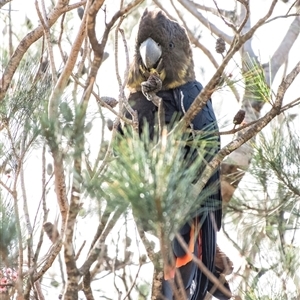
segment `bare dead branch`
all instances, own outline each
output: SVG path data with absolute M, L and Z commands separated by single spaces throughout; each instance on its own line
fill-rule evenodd
M 243 124 L 236 128 L 237 127 L 233 127 L 233 129 L 225 131 L 213 131 L 209 132 L 209 135 L 227 135 L 234 134 L 243 130 L 248 127 L 249 127 L 258 122 L 262 119 L 260 118 L 258 119 L 248 123 Z M 194 134 L 199 135 L 207 135 L 208 133 L 207 131 L 199 130 L 193 130 Z

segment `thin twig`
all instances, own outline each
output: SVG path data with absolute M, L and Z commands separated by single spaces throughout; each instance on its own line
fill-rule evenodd
M 92 91 L 91 93 L 95 98 L 97 102 L 100 106 L 104 107 L 111 111 L 114 115 L 118 117 L 127 124 L 129 125 L 133 125 L 132 120 L 129 119 L 123 116 L 124 115 L 120 113 L 115 110 L 109 105 L 104 101 L 101 98 L 96 92 Z M 79 85 L 84 88 L 85 86 L 85 84 L 79 81 L 79 79 L 75 77 L 76 76 L 72 74 L 72 79 Z
M 45 300 L 45 298 L 43 294 L 40 281 L 36 281 L 34 284 L 35 290 L 37 294 L 38 298 L 38 300 Z
M 65 272 L 64 274 L 63 262 L 61 253 L 58 253 L 58 258 L 59 268 L 61 276 L 62 282 L 62 290 L 64 290 L 66 285 Z
M 124 90 L 128 80 L 129 70 L 129 54 L 127 42 L 125 36 L 124 30 L 121 28 L 119 28 L 119 31 L 122 37 L 123 42 L 124 46 L 125 56 L 126 66 L 125 64 L 124 78 L 122 88 Z
M 214 34 L 215 34 L 218 36 L 222 36 L 223 39 L 229 44 L 233 41 L 233 37 L 226 34 L 222 31 L 216 26 L 210 22 L 200 13 L 192 2 L 188 0 L 178 0 L 179 3 L 187 10 L 197 19 Z
M 247 22 L 249 18 L 250 14 L 250 12 L 249 3 L 247 2 L 248 3 L 244 3 L 245 11 L 246 9 L 246 14 L 241 24 L 237 30 L 237 32 L 236 30 L 237 34 L 240 34 L 243 28 Z
M 173 130 L 175 131 L 179 129 L 183 126 L 188 127 L 191 122 L 195 117 L 199 111 L 203 108 L 206 103 L 210 98 L 216 87 L 217 82 L 218 82 L 220 77 L 223 73 L 225 68 L 236 52 L 243 46 L 245 42 L 251 38 L 256 31 L 269 17 L 271 15 L 278 0 L 273 0 L 272 4 L 271 4 L 269 9 L 265 16 L 258 20 L 256 24 L 247 32 L 242 36 L 237 39 L 235 43 L 232 43 L 229 50 L 223 60 L 221 64 L 215 73 L 204 88 L 202 90 L 190 107 L 187 112 L 178 124 Z M 187 0 L 178 0 L 181 2 Z
M 106 225 L 106 226 L 101 235 L 99 239 L 93 248 L 90 252 L 88 257 L 81 267 L 79 268 L 79 272 L 81 275 L 85 275 L 89 270 L 92 264 L 96 261 L 99 256 L 102 257 L 104 256 L 104 252 L 105 248 L 104 246 L 106 238 L 113 228 L 123 212 L 123 210 L 119 208 L 114 212 L 114 213 L 112 217 Z
M 20 215 L 18 205 L 17 192 L 14 186 L 13 194 L 12 194 L 14 202 L 14 209 L 15 215 L 16 225 L 18 240 L 19 255 L 18 260 L 18 277 L 16 285 L 17 287 L 18 294 L 21 298 L 19 299 L 23 299 L 23 289 L 22 285 L 23 279 L 23 264 L 24 260 L 23 253 L 22 231 L 20 221 Z M 17 177 L 16 176 L 15 181 L 16 182 L 17 181 Z
M 290 7 L 286 14 L 290 14 L 289 13 L 294 6 L 295 6 L 297 2 L 300 2 L 297 0 L 295 0 Z
M 218 278 L 213 275 L 203 263 L 200 259 L 199 259 L 191 252 L 186 243 L 182 237 L 179 233 L 176 233 L 175 235 L 182 248 L 184 249 L 184 251 L 192 256 L 192 259 L 197 265 L 201 271 L 222 293 L 228 297 L 232 297 L 232 295 L 229 290 L 224 287 L 222 283 L 218 280 Z
M 233 11 L 226 10 L 224 9 L 219 9 L 221 8 L 216 9 L 212 7 L 210 7 L 193 2 L 193 3 L 197 8 L 211 13 L 216 16 L 220 16 L 220 14 L 224 17 L 230 19 L 233 17 L 235 12 Z
M 283 106 L 282 105 L 281 112 L 283 112 L 288 109 L 292 107 L 296 106 L 300 104 L 300 98 L 298 98 L 294 100 L 287 104 Z
M 125 97 L 124 93 L 123 84 L 120 76 L 119 69 L 119 65 L 118 52 L 119 54 L 118 48 L 119 42 L 118 35 L 120 27 L 124 19 L 124 17 L 123 15 L 120 19 L 118 24 L 115 30 L 115 71 L 119 87 L 119 111 L 123 112 L 123 102 Z M 133 112 L 132 108 L 131 111 Z M 130 110 L 129 111 L 130 113 Z M 132 115 L 133 117 L 133 114 Z
M 200 179 L 195 183 L 194 188 L 195 195 L 199 195 L 206 183 L 213 173 L 215 169 L 219 166 L 222 160 L 228 155 L 255 136 L 259 132 L 273 119 L 281 112 L 282 103 L 285 93 L 291 84 L 296 78 L 300 71 L 300 60 L 294 68 L 286 77 L 279 86 L 275 102 L 273 106 L 270 111 L 250 128 L 242 134 L 236 139 L 228 144 L 219 151 L 218 153 L 205 168 Z
M 80 256 L 81 252 L 83 249 L 86 243 L 86 240 L 84 240 L 81 246 L 77 252 L 75 256 L 75 260 L 78 260 L 79 256 Z
M 222 12 L 218 6 L 217 2 L 215 1 L 217 0 L 213 0 L 214 3 L 216 7 L 218 14 L 218 16 L 220 16 L 224 23 L 236 33 L 237 31 L 236 27 L 233 24 L 228 22 L 224 17 Z
M 127 99 L 125 96 L 124 89 L 127 82 L 129 66 L 128 50 L 126 40 L 124 34 L 124 32 L 120 27 L 125 17 L 121 17 L 119 22 L 116 28 L 115 33 L 115 64 L 116 76 L 118 81 L 119 87 L 119 111 L 123 113 L 123 106 L 125 106 L 126 110 L 131 114 L 133 127 L 136 132 L 138 132 L 138 122 L 137 113 L 133 110 L 129 104 Z M 125 69 L 125 75 L 126 73 L 127 71 L 127 76 L 126 74 L 123 84 L 119 73 L 118 58 L 118 33 L 120 32 L 123 38 L 124 45 L 126 56 L 126 63 L 128 64 Z M 115 121 L 115 127 L 119 124 L 120 120 L 117 116 L 117 118 Z
M 112 133 L 111 137 L 109 141 L 109 144 L 104 157 L 100 166 L 99 167 L 99 168 L 93 177 L 97 177 L 101 176 L 101 175 L 106 168 L 108 164 L 112 157 L 113 151 L 113 142 L 117 133 L 117 129 L 114 127 L 112 131 Z
M 13 194 L 13 190 L 6 185 L 1 179 L 0 181 L 0 185 L 6 189 L 8 193 L 12 195 Z
M 219 65 L 212 54 L 211 55 L 211 51 L 206 48 L 203 44 L 199 42 L 199 39 L 195 37 L 194 33 L 190 30 L 186 23 L 182 14 L 177 8 L 175 5 L 173 0 L 171 0 L 172 5 L 181 21 L 182 21 L 183 25 L 187 31 L 189 37 L 192 43 L 202 51 L 208 58 L 217 70 L 219 66 Z M 229 84 L 232 82 L 229 77 L 225 74 L 223 72 L 222 76 L 229 87 L 232 91 L 234 95 L 237 100 L 237 102 L 240 102 L 240 96 L 233 84 Z M 165 12 L 171 20 L 172 16 L 165 10 L 164 9 L 157 0 L 153 0 L 161 9 L 165 11 Z
M 43 224 L 47 221 L 48 213 L 49 212 L 46 205 L 46 156 L 45 158 L 46 150 L 46 146 L 44 143 L 42 151 L 42 176 L 41 174 L 42 180 L 42 195 L 41 200 L 38 207 L 33 224 L 33 229 L 35 228 L 36 220 L 38 213 L 40 205 L 42 202 L 43 212 Z M 44 232 L 43 228 L 41 228 L 39 240 L 37 245 L 36 248 L 33 259 L 33 267 L 36 271 L 37 262 L 43 241 Z
M 100 237 L 103 231 L 106 226 L 111 215 L 111 211 L 106 207 L 102 215 L 101 214 L 101 219 L 94 237 L 92 242 L 90 246 L 89 252 L 93 249 L 96 243 Z
M 50 66 L 52 77 L 52 82 L 53 86 L 54 86 L 57 80 L 57 75 L 54 58 L 53 51 L 50 34 L 50 29 L 48 20 L 45 8 L 44 0 L 42 0 L 42 4 L 43 16 L 39 8 L 39 5 L 37 0 L 35 0 L 35 5 L 38 16 L 44 29 L 44 31 L 48 48 L 49 58 L 50 62 Z
M 45 71 L 46 74 L 46 71 L 42 69 L 44 68 L 43 64 L 43 58 L 45 43 L 45 37 L 43 34 L 42 42 L 41 53 L 39 61 L 39 65 L 37 69 L 37 71 L 34 77 L 33 81 L 33 85 L 37 82 L 40 77 L 41 72 L 44 71 Z
M 25 185 L 24 174 L 24 168 L 22 160 L 17 163 L 21 165 L 20 174 L 21 187 L 23 199 L 23 206 L 24 216 L 26 223 L 28 235 L 30 236 L 33 234 L 33 230 L 30 219 L 29 214 L 27 197 Z M 21 152 L 24 156 L 25 148 L 25 142 L 27 137 L 27 133 L 24 127 L 23 137 L 21 143 Z M 32 253 L 32 249 L 28 249 L 31 253 Z
M 81 58 L 80 62 L 79 62 L 77 71 L 75 75 L 75 77 L 79 78 L 80 77 L 82 76 L 82 72 L 85 66 L 84 64 L 88 54 L 89 45 L 88 42 L 88 38 L 87 35 L 84 41 L 83 52 L 82 50 Z
M 13 53 L 13 49 L 12 38 L 13 35 L 12 30 L 12 25 L 11 10 L 12 12 L 11 7 L 11 3 L 9 3 L 9 7 L 8 11 L 9 10 L 8 14 L 9 26 L 9 56 L 11 57 Z
M 62 247 L 62 243 L 61 239 L 58 239 L 56 243 L 52 246 L 51 250 L 47 253 L 47 258 L 39 271 L 34 276 L 34 281 L 36 281 L 42 277 L 45 273 L 52 265 L 55 259 L 59 253 Z
M 0 0 L 0 8 L 3 8 L 1 7 L 8 3 L 12 1 L 13 0 Z
M 19 65 L 21 60 L 26 52 L 33 43 L 38 40 L 42 36 L 44 32 L 44 28 L 42 23 L 26 35 L 20 42 L 5 68 L 2 76 L 0 79 L 0 103 L 4 98 L 11 83 L 13 77 Z M 48 20 L 49 28 L 54 25 L 59 17 L 64 13 L 82 5 L 86 3 L 86 0 L 71 5 L 67 5 L 69 1 L 58 0 L 55 8 L 48 15 Z
M 58 40 L 58 46 L 61 56 L 62 59 L 64 64 L 66 63 L 66 58 L 62 49 L 61 42 L 63 34 L 64 28 L 64 22 L 66 14 L 65 12 L 62 16 L 60 24 L 60 30 L 61 28 Z
M 123 299 L 124 300 L 129 296 L 134 287 L 136 283 L 136 281 L 139 275 L 139 273 L 141 269 L 142 265 L 140 264 L 135 277 L 132 283 L 130 288 Z
M 73 248 L 74 229 L 77 216 L 80 209 L 81 205 L 82 165 L 82 156 L 84 149 L 84 125 L 90 92 L 93 84 L 92 79 L 87 85 L 80 102 L 77 106 L 76 109 L 75 119 L 73 125 L 73 134 L 72 141 L 77 140 L 74 144 L 73 166 L 74 174 L 78 174 L 78 176 L 74 176 L 72 180 L 69 210 L 67 215 L 65 224 L 66 232 L 64 242 L 64 257 L 66 268 L 67 278 L 66 287 L 64 293 L 64 299 L 72 299 L 78 295 L 79 288 L 78 284 L 79 278 L 79 271 L 76 264 L 76 257 Z M 79 30 L 72 48 L 72 52 L 76 55 L 74 59 L 69 56 L 65 67 L 63 71 L 64 75 L 62 73 L 61 77 L 67 74 L 70 76 L 75 65 L 77 57 L 80 51 L 81 46 L 86 36 L 87 21 L 86 22 L 89 9 L 91 5 L 92 1 L 88 0 L 82 19 Z M 71 64 L 72 69 L 68 69 L 68 64 Z M 73 62 L 69 62 L 71 58 Z
M 283 19 L 290 17 L 296 17 L 300 16 L 300 14 L 298 13 L 294 13 L 294 14 L 285 15 L 279 16 L 277 16 L 268 20 L 264 23 L 264 25 L 274 21 L 278 19 L 285 18 Z

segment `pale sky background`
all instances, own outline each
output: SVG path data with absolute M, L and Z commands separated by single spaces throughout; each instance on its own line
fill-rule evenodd
M 253 47 L 257 55 L 259 56 L 262 63 L 267 63 L 269 58 L 279 44 L 292 20 L 292 18 L 278 20 L 262 27 L 258 30 L 253 39 Z M 112 96 L 118 99 L 118 86 L 115 78 L 114 57 L 113 49 L 110 44 L 105 50 L 111 55 L 102 65 L 97 79 L 101 92 L 101 96 Z M 23 28 L 26 16 L 31 20 L 34 25 L 38 24 L 38 19 L 35 8 L 35 1 L 12 0 L 12 15 L 13 31 L 19 30 L 24 35 L 27 30 Z M 41 170 L 40 160 L 41 156 L 41 151 L 31 152 L 30 160 L 27 161 L 28 166 L 26 171 L 31 173 L 26 179 L 26 184 L 28 192 L 28 198 L 36 203 L 40 200 L 41 190 L 40 178 Z M 231 120 L 239 108 L 239 105 L 232 96 L 230 90 L 215 93 L 212 98 L 214 105 L 220 124 L 224 124 L 225 120 Z M 194 59 L 196 67 L 197 79 L 204 85 L 214 73 L 215 69 L 201 52 L 196 50 L 194 54 Z M 241 261 L 235 248 L 231 246 L 222 233 L 217 234 L 220 246 L 235 263 L 235 269 L 239 268 Z M 252 0 L 252 25 L 259 18 L 264 15 L 271 1 L 264 0 L 260 1 L 256 0 Z M 91 227 L 96 230 L 97 222 L 96 212 L 92 218 L 89 217 L 80 221 L 81 226 L 87 229 L 78 233 L 78 240 L 85 240 L 89 231 L 93 234 Z M 214 53 L 215 43 L 215 39 L 208 33 L 204 30 L 202 25 L 198 25 L 200 26 L 199 32 L 203 32 L 201 42 L 205 41 L 206 47 Z M 288 72 L 295 64 L 299 59 L 300 40 L 298 38 L 290 54 Z M 285 98 L 287 102 L 299 96 L 299 88 L 300 79 L 298 78 L 287 92 Z M 288 6 L 279 1 L 273 16 L 287 12 Z M 143 267 L 141 275 L 143 277 L 151 279 L 152 266 Z M 58 214 L 58 210 L 55 204 L 51 209 L 49 220 L 54 220 Z M 0 21 L 0 45 L 4 45 L 4 41 L 8 36 L 2 36 L 3 24 L 2 19 Z M 226 7 L 222 7 L 223 1 L 217 1 L 221 8 L 227 8 L 232 7 L 233 1 L 226 1 Z M 91 132 L 91 138 L 93 141 L 99 139 L 99 134 L 97 130 Z M 101 281 L 101 286 L 107 287 L 111 284 L 112 276 L 108 276 L 106 279 L 107 284 Z M 79 27 L 80 21 L 75 11 L 74 16 L 74 28 Z M 236 65 L 230 64 L 227 69 L 228 72 L 236 73 Z M 220 21 L 216 23 L 229 34 L 232 32 Z M 277 76 L 274 85 L 275 88 L 280 82 L 282 74 L 282 69 Z M 123 224 L 121 220 L 118 227 L 114 231 L 114 236 L 121 232 Z M 51 244 L 45 237 L 45 243 L 42 247 L 46 251 Z M 232 139 L 232 137 L 222 137 L 222 142 L 224 145 Z M 122 75 L 124 71 L 124 66 L 120 57 L 120 74 Z M 197 1 L 200 3 L 212 5 L 213 1 Z M 35 209 L 37 205 L 32 205 L 32 217 L 36 213 Z M 119 53 L 122 53 L 122 42 L 120 38 L 119 47 Z M 293 112 L 299 113 L 299 107 L 292 109 Z M 112 242 L 111 252 L 115 251 L 115 247 Z M 53 200 L 56 204 L 55 196 L 52 189 Z M 99 21 L 99 33 L 102 29 L 101 24 Z M 120 1 L 113 1 L 118 7 Z M 60 275 L 58 272 L 56 277 L 59 282 Z M 85 254 L 81 254 L 81 260 L 85 258 Z M 95 149 L 95 153 L 99 146 L 97 143 Z M 54 276 L 50 270 L 49 277 Z M 204 73 L 201 72 L 200 68 L 205 69 Z M 52 290 L 56 294 L 61 291 Z M 51 162 L 50 154 L 47 159 Z M 1 10 L 1 17 L 5 11 Z M 113 118 L 110 113 L 107 117 Z M 236 60 L 239 64 L 239 59 L 237 56 Z M 299 123 L 299 117 L 295 120 Z M 131 244 L 136 245 L 135 240 Z M 133 225 L 130 230 L 134 231 Z M 211 18 L 213 24 L 215 19 Z M 138 252 L 135 258 L 138 259 Z M 48 288 L 45 286 L 45 293 Z M 98 38 L 101 38 L 100 32 Z M 137 249 L 135 246 L 131 249 Z M 108 296 L 112 297 L 110 292 Z M 218 61 L 221 62 L 220 56 Z M 233 126 L 230 124 L 229 129 Z M 49 284 L 46 279 L 45 283 Z M 8 8 L 8 4 L 4 8 Z M 135 40 L 131 38 L 131 42 Z M 96 286 L 97 282 L 93 284 Z

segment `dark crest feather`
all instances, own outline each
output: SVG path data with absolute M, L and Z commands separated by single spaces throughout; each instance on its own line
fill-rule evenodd
M 156 42 L 160 44 L 162 48 L 162 57 L 163 67 L 162 72 L 160 72 L 163 83 L 163 89 L 169 89 L 177 87 L 195 79 L 194 66 L 192 55 L 192 51 L 186 31 L 179 23 L 168 18 L 164 12 L 158 9 L 151 10 L 146 8 L 140 20 L 136 42 L 135 49 L 135 55 L 129 71 L 129 75 L 128 86 L 139 91 L 141 82 L 147 80 L 143 74 L 143 65 L 139 50 L 141 43 L 150 37 Z

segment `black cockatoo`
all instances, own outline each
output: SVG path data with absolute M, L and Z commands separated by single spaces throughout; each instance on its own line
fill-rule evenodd
M 188 109 L 197 96 L 201 92 L 202 86 L 195 78 L 194 66 L 191 45 L 185 29 L 176 22 L 169 19 L 163 11 L 156 9 L 146 9 L 140 20 L 136 41 L 134 58 L 129 71 L 128 86 L 130 90 L 129 101 L 133 109 L 138 112 L 139 128 L 141 132 L 146 121 L 149 127 L 150 136 L 153 137 L 157 111 L 157 106 L 147 99 L 141 89 L 141 84 L 149 79 L 149 74 L 157 73 L 162 83 L 161 90 L 157 92 L 163 103 L 165 123 L 170 125 L 175 114 L 183 115 Z M 216 242 L 216 232 L 221 226 L 221 206 L 220 173 L 218 168 L 207 183 L 205 189 L 213 188 L 214 192 L 206 199 L 205 203 L 199 204 L 201 211 L 197 214 L 182 227 L 179 232 L 194 254 L 199 258 L 209 270 L 217 276 L 223 270 L 218 270 L 215 266 Z M 185 252 L 178 240 L 174 239 L 172 243 L 172 250 L 175 260 L 175 267 L 179 269 L 184 287 L 186 289 L 187 299 L 202 300 L 213 285 L 192 260 L 190 255 Z M 214 131 L 218 130 L 216 119 L 210 98 L 207 103 L 194 119 L 191 126 L 195 130 Z M 166 299 L 173 299 L 173 292 L 167 279 L 172 278 L 176 280 L 174 269 L 169 272 L 165 272 L 162 293 Z M 206 147 L 205 161 L 210 161 L 219 150 L 219 137 L 214 137 L 216 143 L 207 143 L 211 146 Z M 216 289 L 213 295 L 220 299 L 230 299 Z M 203 206 L 207 206 L 208 210 L 203 210 Z M 130 113 L 126 113 L 126 117 L 130 117 Z M 224 285 L 229 289 L 228 283 Z M 199 173 L 200 177 L 202 169 Z

